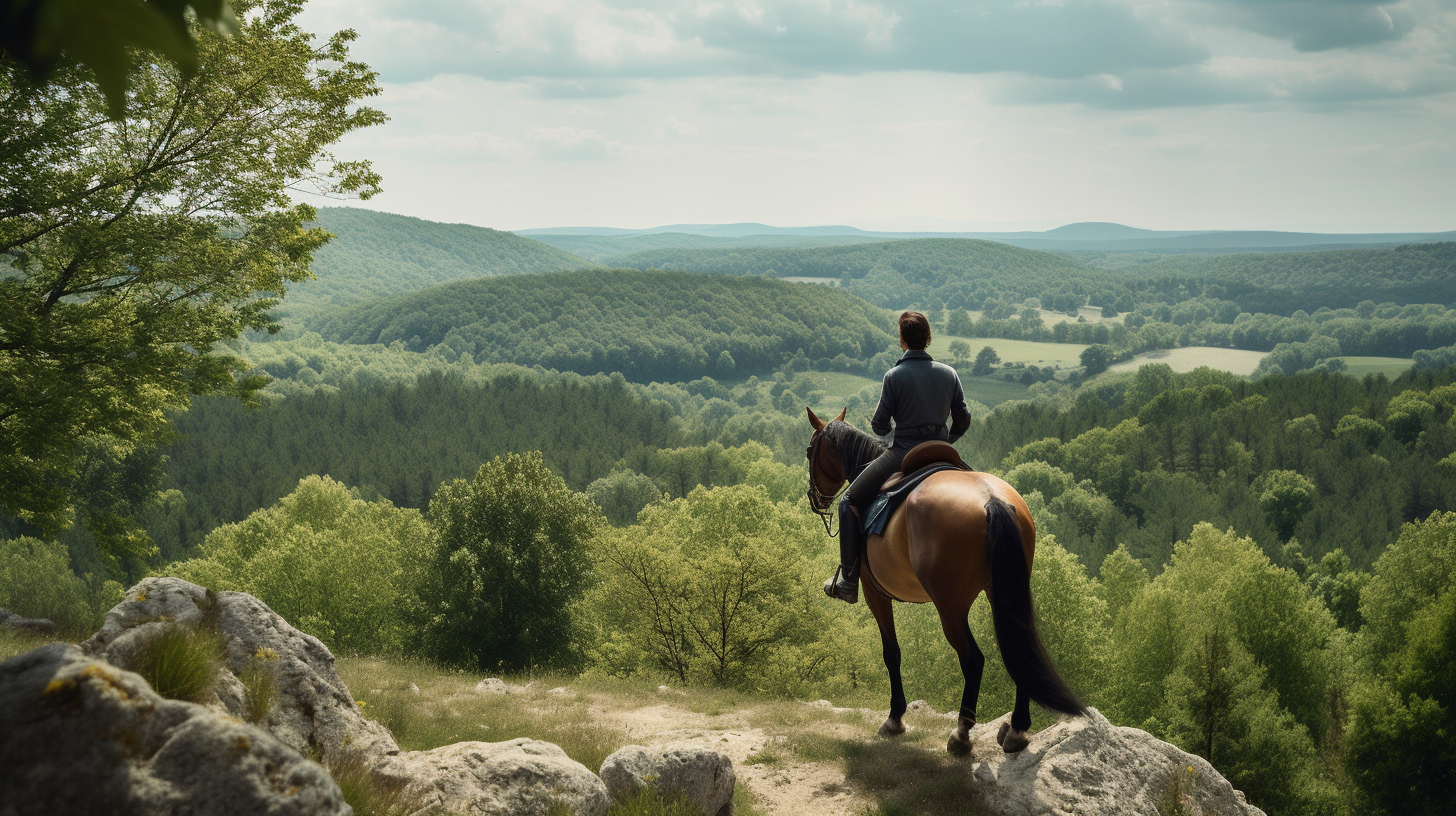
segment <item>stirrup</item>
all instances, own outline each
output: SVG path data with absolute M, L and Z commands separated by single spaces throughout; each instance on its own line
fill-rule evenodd
M 834 576 L 824 582 L 823 591 L 828 597 L 840 600 L 850 604 L 855 604 L 858 600 L 858 582 L 850 583 L 842 578 L 843 566 L 837 567 Z

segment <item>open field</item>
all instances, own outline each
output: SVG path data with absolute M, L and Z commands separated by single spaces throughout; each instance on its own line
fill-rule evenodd
M 1115 372 L 1134 371 L 1143 365 L 1153 363 L 1166 363 L 1176 372 L 1185 373 L 1204 366 L 1244 376 L 1252 374 L 1261 359 L 1266 356 L 1266 352 L 1208 347 L 1188 347 L 1149 352 L 1112 366 L 1110 370 Z
M 1356 377 L 1362 377 L 1368 374 L 1382 373 L 1389 377 L 1396 377 L 1411 367 L 1413 361 L 1408 358 L 1378 357 L 1361 356 L 1351 356 L 1342 358 L 1348 367 L 1348 373 Z
M 978 402 L 993 408 L 1003 402 L 1027 398 L 1029 387 L 1020 383 L 1005 381 L 994 376 L 974 377 L 968 375 L 968 365 L 961 373 L 962 386 L 967 400 Z
M 1105 318 L 1101 316 L 1101 307 L 1084 306 L 1079 309 L 1079 316 L 1089 323 L 1102 322 L 1122 322 L 1124 315 L 1113 318 Z M 1065 314 L 1067 313 L 1039 309 L 1043 322 L 1049 327 L 1064 322 L 1075 322 L 1078 318 Z M 980 310 L 967 310 L 973 320 L 979 320 L 983 314 Z
M 996 350 L 1003 363 L 1022 363 L 1067 368 L 1080 367 L 1080 355 L 1087 346 L 1082 344 L 1068 344 L 994 338 L 977 338 L 940 335 L 932 341 L 930 352 L 944 357 L 950 341 L 963 340 L 970 344 L 972 357 L 984 346 L 990 346 Z
M 818 277 L 794 276 L 792 277 L 785 277 L 781 279 L 790 282 L 815 284 L 839 287 L 840 280 L 832 277 Z

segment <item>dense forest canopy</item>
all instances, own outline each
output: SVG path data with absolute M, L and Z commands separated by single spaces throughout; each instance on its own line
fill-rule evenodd
M 462 224 L 445 224 L 356 208 L 320 208 L 313 224 L 336 236 L 317 255 L 311 268 L 316 279 L 291 284 L 281 311 L 285 316 L 299 318 L 323 307 L 352 305 L 369 299 L 415 291 L 443 283 L 499 275 L 546 272 L 591 267 L 592 262 L 552 246 L 507 232 Z
M 730 377 L 771 371 L 796 352 L 823 361 L 866 359 L 895 346 L 888 316 L 857 298 L 825 288 L 758 278 L 736 278 L 655 271 L 595 269 L 545 275 L 510 276 L 449 284 L 413 294 L 363 304 L 314 321 L 324 338 L 354 343 L 403 343 L 420 351 L 439 345 L 480 362 L 507 362 L 581 373 L 620 372 L 633 381 L 684 381 L 707 375 Z

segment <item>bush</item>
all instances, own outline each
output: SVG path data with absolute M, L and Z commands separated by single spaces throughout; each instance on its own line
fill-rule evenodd
M 204 629 L 193 629 L 181 626 L 171 626 L 152 638 L 140 651 L 130 667 L 144 678 L 158 694 L 166 698 L 198 703 L 204 702 L 214 687 L 221 669 L 223 649 L 221 638 L 214 632 Z

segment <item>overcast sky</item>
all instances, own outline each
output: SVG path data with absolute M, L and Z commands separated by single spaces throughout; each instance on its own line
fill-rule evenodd
M 315 32 L 356 29 L 355 55 L 379 71 L 385 93 L 374 102 L 392 121 L 349 138 L 340 153 L 372 159 L 385 178 L 385 192 L 365 206 L 426 218 L 506 229 L 574 225 L 645 227 L 663 224 L 755 221 L 778 225 L 848 224 L 878 229 L 1040 229 L 1077 221 L 1112 221 L 1155 229 L 1285 229 L 1331 231 L 1432 231 L 1456 227 L 1456 0 L 1110 0 L 939 2 L 928 0 L 432 0 L 309 0 L 304 22 Z

